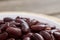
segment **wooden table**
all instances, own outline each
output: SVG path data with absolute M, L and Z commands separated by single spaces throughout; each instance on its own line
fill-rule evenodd
M 19 11 L 28 12 L 32 12 L 40 14 L 46 14 L 52 16 L 54 16 L 60 18 L 60 0 L 9 0 L 7 1 L 3 0 L 5 1 L 0 1 L 0 11 L 4 12 L 5 11 Z

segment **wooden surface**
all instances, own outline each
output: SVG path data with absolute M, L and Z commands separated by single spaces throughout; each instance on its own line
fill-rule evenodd
M 32 12 L 40 14 L 45 14 L 56 17 L 60 18 L 60 0 L 3 0 L 5 1 L 0 1 L 0 11 L 4 11 L 2 12 L 7 11 L 17 11 L 28 12 Z

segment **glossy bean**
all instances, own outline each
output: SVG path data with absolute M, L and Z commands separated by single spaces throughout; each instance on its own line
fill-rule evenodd
M 30 37 L 26 37 L 22 40 L 30 40 Z
M 0 40 L 4 40 L 8 37 L 8 33 L 7 32 L 3 32 L 5 33 L 0 34 Z
M 21 36 L 22 32 L 21 34 L 21 29 L 12 27 L 7 28 L 6 30 L 10 35 L 17 36 L 17 37 Z
M 54 32 L 53 34 L 56 39 L 56 40 L 60 40 L 60 32 Z
M 40 33 L 44 38 L 46 40 L 51 40 L 51 36 L 48 32 L 44 31 L 40 31 Z
M 38 31 L 43 30 L 46 28 L 46 25 L 35 25 L 31 26 L 31 29 L 34 30 Z
M 29 32 L 29 25 L 27 24 L 28 23 L 23 20 L 21 19 L 20 18 L 21 24 L 22 28 L 21 26 L 23 32 Z
M 34 33 L 29 33 L 25 35 L 24 34 L 23 38 L 27 37 L 31 37 L 33 34 Z
M 6 39 L 9 40 L 16 40 L 13 38 L 8 38 L 10 39 Z
M 34 39 L 37 40 L 44 40 L 44 38 L 42 37 L 43 36 L 37 33 L 36 32 L 33 36 Z
M 13 21 L 13 19 L 9 17 L 5 17 L 3 20 L 5 21 L 3 22 L 8 22 Z

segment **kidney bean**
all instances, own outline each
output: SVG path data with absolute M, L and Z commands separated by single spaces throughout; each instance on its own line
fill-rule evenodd
M 43 30 L 46 28 L 46 25 L 35 25 L 31 26 L 31 29 L 34 30 L 38 31 Z
M 15 19 L 8 17 L 3 18 L 3 20 L 0 20 L 0 40 L 60 40 L 60 29 L 56 28 L 56 26 L 55 25 L 51 25 L 48 23 L 41 22 L 36 19 L 33 19 L 22 17 L 17 16 Z
M 53 34 L 56 39 L 56 40 L 60 40 L 60 32 L 54 32 Z
M 8 27 L 6 30 L 8 33 L 18 37 L 21 36 L 22 32 L 21 34 L 21 29 L 12 27 Z
M 40 34 L 36 33 L 33 35 L 34 40 L 44 40 L 44 39 Z
M 7 32 L 3 32 L 5 33 L 0 34 L 0 40 L 4 40 L 8 37 L 8 33 Z
M 44 38 L 46 40 L 51 40 L 51 36 L 48 32 L 44 31 L 40 31 L 40 33 Z
M 24 20 L 20 19 L 22 28 L 23 33 L 24 32 L 29 32 L 29 26 Z
M 7 30 L 5 29 L 9 27 L 9 23 L 8 22 L 6 23 L 1 25 L 0 30 L 5 31 L 3 30 Z
M 0 20 L 0 25 L 5 23 L 4 22 L 3 20 Z
M 51 40 L 55 40 L 55 38 L 53 34 L 51 34 Z
M 3 22 L 8 22 L 13 21 L 13 19 L 9 17 L 5 17 L 3 20 L 5 21 Z
M 51 34 L 51 30 L 44 30 L 47 32 L 50 34 Z
M 15 40 L 15 38 L 8 38 L 10 39 L 6 39 L 9 40 Z
M 2 33 L 2 30 L 0 28 L 0 33 Z
M 31 37 L 33 34 L 34 33 L 29 33 L 25 35 L 24 34 L 23 38 L 27 37 Z
M 20 23 L 13 21 L 11 22 L 10 23 L 11 26 L 12 24 L 18 26 L 20 26 Z
M 31 23 L 30 26 L 35 25 L 39 23 L 40 22 L 34 19 L 30 21 L 32 22 Z
M 22 40 L 30 40 L 30 37 L 26 37 Z
M 19 19 L 22 18 L 18 16 L 14 19 Z

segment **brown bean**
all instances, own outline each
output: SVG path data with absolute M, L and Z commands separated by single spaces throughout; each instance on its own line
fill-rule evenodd
M 46 28 L 46 25 L 35 25 L 31 26 L 31 29 L 34 30 L 38 31 L 43 30 Z
M 44 40 L 44 39 L 40 34 L 36 33 L 32 36 L 34 40 Z
M 40 33 L 44 38 L 46 40 L 51 40 L 51 36 L 48 32 L 44 31 L 40 31 Z
M 5 21 L 3 22 L 8 22 L 13 21 L 13 19 L 9 17 L 5 17 L 3 20 Z
M 10 39 L 6 39 L 9 40 L 16 40 L 13 38 L 8 38 Z
M 51 25 L 48 23 L 41 22 L 35 19 L 33 19 L 22 17 L 17 16 L 15 19 L 8 17 L 3 18 L 3 20 L 0 20 L 0 40 L 60 40 L 60 29 L 57 29 L 55 25 Z
M 3 32 L 5 33 L 0 34 L 0 40 L 4 40 L 8 37 L 8 33 L 7 32 Z
M 5 23 L 4 22 L 3 20 L 0 20 L 0 25 Z
M 55 40 L 55 38 L 53 34 L 51 34 L 51 40 Z
M 30 37 L 26 37 L 22 40 L 30 40 Z
M 12 22 L 11 20 L 10 25 L 20 26 L 20 23 L 13 21 Z
M 44 30 L 50 34 L 52 33 L 51 30 Z
M 21 34 L 21 29 L 12 27 L 7 28 L 6 30 L 10 35 L 17 36 L 17 37 L 21 36 L 22 32 Z
M 29 33 L 25 35 L 24 34 L 23 38 L 27 37 L 31 37 L 33 34 L 34 33 Z
M 35 25 L 39 23 L 40 22 L 34 19 L 32 20 L 31 21 L 30 26 Z
M 21 28 L 23 32 L 29 32 L 29 24 L 28 26 L 27 22 L 23 21 L 25 20 L 20 19 L 22 28 Z
M 60 40 L 60 32 L 54 32 L 53 34 L 56 39 L 56 40 Z
M 0 29 L 3 31 L 7 29 L 9 27 L 10 27 L 8 22 L 6 23 L 1 25 Z

